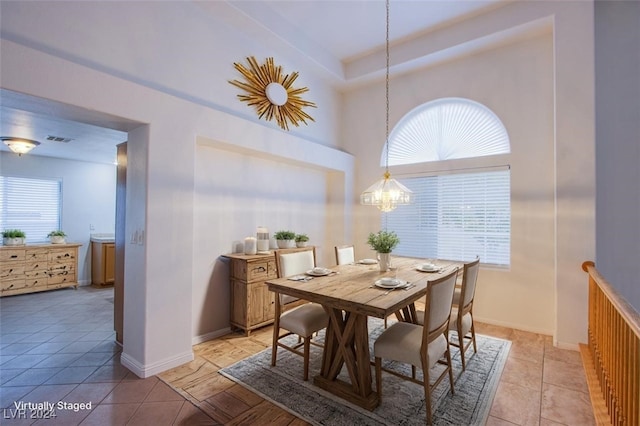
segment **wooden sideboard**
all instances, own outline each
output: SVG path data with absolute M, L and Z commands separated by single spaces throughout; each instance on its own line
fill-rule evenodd
M 255 329 L 273 323 L 275 314 L 275 304 L 274 293 L 268 290 L 265 281 L 277 277 L 275 257 L 273 253 L 267 255 L 227 254 L 223 257 L 230 259 L 230 284 L 231 288 L 230 301 L 230 322 L 232 327 L 244 330 L 247 336 Z
M 5 296 L 50 290 L 73 286 L 77 288 L 78 249 L 82 244 L 43 244 L 39 245 L 7 246 L 0 246 L 0 297 Z

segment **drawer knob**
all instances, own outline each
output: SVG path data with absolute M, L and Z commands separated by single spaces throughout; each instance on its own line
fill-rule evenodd
M 266 270 L 266 268 L 262 266 L 261 266 L 254 268 L 253 271 L 256 272 L 265 272 Z

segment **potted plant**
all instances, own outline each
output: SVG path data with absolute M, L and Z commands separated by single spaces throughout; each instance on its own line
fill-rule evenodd
M 367 242 L 371 248 L 378 253 L 378 258 L 381 271 L 388 271 L 390 268 L 390 254 L 395 247 L 399 244 L 400 240 L 396 233 L 393 231 L 382 230 L 377 233 L 370 233 Z
M 299 248 L 306 247 L 309 240 L 309 237 L 305 234 L 297 234 L 295 237 L 296 246 Z
M 66 234 L 61 230 L 55 230 L 50 232 L 47 236 L 52 244 L 63 244 L 67 241 L 65 240 Z
M 10 246 L 20 245 L 24 245 L 25 243 L 26 234 L 22 231 L 17 229 L 8 229 L 3 231 L 2 236 L 3 234 L 3 245 Z
M 278 248 L 282 249 L 285 248 L 296 248 L 295 237 L 296 236 L 295 232 L 286 230 L 282 230 L 275 233 L 274 237 L 277 241 Z

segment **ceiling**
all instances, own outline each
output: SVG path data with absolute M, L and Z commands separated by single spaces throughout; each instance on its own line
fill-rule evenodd
M 200 2 L 198 5 L 230 20 L 232 25 L 245 25 L 248 18 L 261 31 L 303 54 L 344 80 L 344 66 L 385 47 L 386 4 L 380 0 L 320 0 L 310 1 L 288 0 L 230 0 L 225 2 Z M 116 155 L 115 146 L 127 140 L 127 132 L 140 124 L 122 118 L 104 115 L 0 89 L 0 136 L 14 136 L 36 140 L 42 143 L 30 155 L 39 155 L 102 163 L 114 163 Z M 458 0 L 390 0 L 390 39 L 394 46 L 435 29 L 494 7 L 505 0 L 462 1 Z M 67 143 L 49 139 L 52 138 L 70 139 Z M 3 143 L 0 150 L 8 151 Z

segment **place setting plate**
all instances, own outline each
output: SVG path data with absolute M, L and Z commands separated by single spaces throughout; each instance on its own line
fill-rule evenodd
M 318 277 L 330 275 L 334 272 L 330 269 L 317 267 L 318 268 L 314 268 L 307 271 L 306 272 L 307 275 Z
M 410 284 L 407 281 L 395 278 L 382 278 L 375 281 L 374 284 L 377 287 L 385 289 L 389 289 L 402 288 Z
M 358 264 L 366 265 L 370 265 L 377 264 L 377 260 L 373 259 L 362 259 L 357 261 Z
M 434 273 L 441 272 L 443 268 L 434 264 L 428 263 L 423 263 L 425 264 L 417 265 L 415 269 L 421 272 L 427 272 Z

